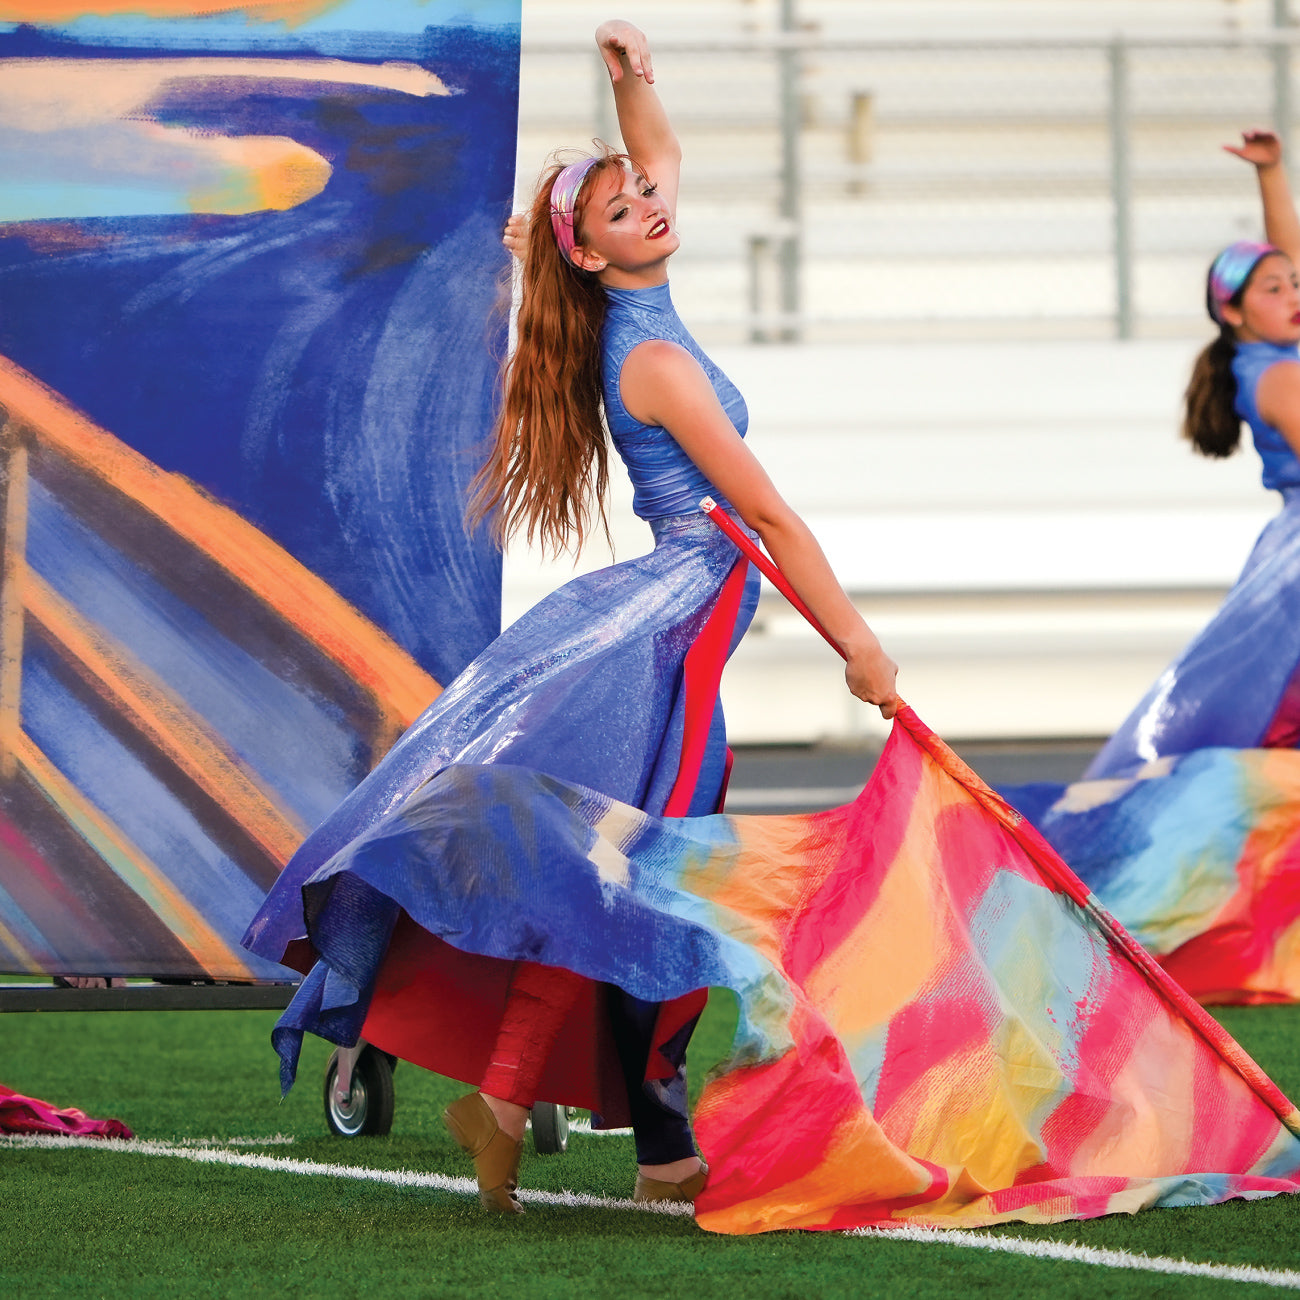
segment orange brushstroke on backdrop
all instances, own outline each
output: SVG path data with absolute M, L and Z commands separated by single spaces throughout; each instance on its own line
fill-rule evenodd
M 341 6 L 344 0 L 17 0 L 0 5 L 0 20 L 6 21 L 49 24 L 67 22 L 83 17 L 140 16 L 155 18 L 205 17 L 243 12 L 250 21 L 281 22 L 293 26 L 329 12 Z
M 16 746 L 17 761 L 42 794 L 77 833 L 164 924 L 203 969 L 230 971 L 234 978 L 254 978 L 243 952 L 225 940 L 161 869 L 100 812 L 25 735 Z
M 149 104 L 162 93 L 192 83 L 251 83 L 300 82 L 382 89 L 419 97 L 450 95 L 449 87 L 435 74 L 406 60 L 371 64 L 336 58 L 275 59 L 252 56 L 172 56 L 147 59 L 128 57 L 105 59 L 0 58 L 0 122 L 26 131 L 39 132 L 102 125 L 112 121 L 150 119 Z
M 11 419 L 40 432 L 40 437 L 72 462 L 135 500 L 174 532 L 211 557 L 296 628 L 370 693 L 386 720 L 390 744 L 443 689 L 408 654 L 319 577 L 297 561 L 252 524 L 212 498 L 183 476 L 165 471 L 109 434 L 9 359 L 0 357 L 0 402 Z
M 317 152 L 286 137 L 242 137 L 235 139 L 209 137 L 202 142 L 208 150 L 219 157 L 228 170 L 221 184 L 206 188 L 191 188 L 188 198 L 191 209 L 196 212 L 235 215 L 265 210 L 285 211 L 307 201 L 323 191 L 332 173 L 331 165 Z
M 335 58 L 272 59 L 228 56 L 92 59 L 0 58 L 0 130 L 14 133 L 19 159 L 42 156 L 40 138 L 58 132 L 55 156 L 66 170 L 76 153 L 68 138 L 84 131 L 84 176 L 136 185 L 143 178 L 158 177 L 187 195 L 189 210 L 233 215 L 268 210 L 285 211 L 322 193 L 332 174 L 330 162 L 306 144 L 280 136 L 231 136 L 155 121 L 152 106 L 159 96 L 183 92 L 188 85 L 223 84 L 234 94 L 283 81 L 380 89 L 417 97 L 446 96 L 451 91 L 434 73 L 409 62 L 391 61 L 376 65 Z
M 24 586 L 25 605 L 31 617 L 71 660 L 79 676 L 108 701 L 161 753 L 207 794 L 237 816 L 242 829 L 253 838 L 271 862 L 282 868 L 309 828 L 298 823 L 279 803 L 221 736 L 122 647 L 115 645 L 38 576 L 29 573 Z

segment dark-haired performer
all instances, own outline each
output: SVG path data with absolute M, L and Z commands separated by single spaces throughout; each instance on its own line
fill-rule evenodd
M 1267 242 L 1238 241 L 1221 251 L 1208 269 L 1206 307 L 1219 333 L 1197 358 L 1187 392 L 1184 433 L 1200 454 L 1224 458 L 1236 450 L 1245 421 L 1263 463 L 1263 486 L 1281 492 L 1284 508 L 1263 530 L 1238 580 L 1213 619 L 1165 671 L 1090 766 L 1084 779 L 1125 775 L 1148 761 L 1210 747 L 1246 748 L 1294 747 L 1300 739 L 1300 358 L 1300 229 L 1275 134 L 1253 130 L 1229 150 L 1255 166 L 1262 195 Z

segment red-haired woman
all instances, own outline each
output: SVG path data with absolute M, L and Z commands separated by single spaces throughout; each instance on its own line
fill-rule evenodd
M 362 785 L 303 845 L 249 931 L 248 944 L 277 958 L 304 933 L 319 960 L 275 1033 L 287 1087 L 305 1028 L 342 1044 L 364 1039 L 396 1055 L 480 1085 L 445 1112 L 455 1139 L 474 1156 L 483 1205 L 492 1212 L 520 1213 L 514 1193 L 525 1121 L 535 1098 L 592 1107 L 608 1122 L 632 1122 L 637 1141 L 637 1199 L 692 1200 L 705 1179 L 686 1115 L 684 1048 L 701 1001 L 641 999 L 665 950 L 653 928 L 626 924 L 623 952 L 592 943 L 584 918 L 611 898 L 556 898 L 547 893 L 547 835 L 519 790 L 519 769 L 593 789 L 652 814 L 713 812 L 724 787 L 725 740 L 714 681 L 694 704 L 687 655 L 710 636 L 727 655 L 751 617 L 758 584 L 729 541 L 697 509 L 710 494 L 755 531 L 846 654 L 849 690 L 893 716 L 895 667 L 838 584 L 811 533 L 779 495 L 743 440 L 747 418 L 742 396 L 692 340 L 669 300 L 666 263 L 680 243 L 674 220 L 681 150 L 657 96 L 646 37 L 629 23 L 607 22 L 595 36 L 610 73 L 626 155 L 610 152 L 547 170 L 527 222 L 513 221 L 506 236 L 523 260 L 517 349 L 506 370 L 502 409 L 470 513 L 504 541 L 517 531 L 555 550 L 580 542 L 602 504 L 607 479 L 605 423 L 635 485 L 634 508 L 654 532 L 654 552 L 570 582 L 505 631 L 441 696 Z

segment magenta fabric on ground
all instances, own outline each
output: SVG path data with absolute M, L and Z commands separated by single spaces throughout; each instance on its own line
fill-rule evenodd
M 47 1134 L 129 1139 L 133 1137 L 132 1131 L 118 1119 L 92 1119 L 79 1109 L 73 1108 L 57 1109 L 47 1102 L 15 1093 L 4 1085 L 0 1085 L 0 1133 L 15 1134 Z

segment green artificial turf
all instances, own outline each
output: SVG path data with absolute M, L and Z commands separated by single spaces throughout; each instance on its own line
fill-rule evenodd
M 1186 1297 L 1277 1295 L 1264 1285 L 1148 1274 L 934 1245 L 829 1234 L 776 1233 L 754 1238 L 712 1237 L 688 1219 L 617 1209 L 535 1206 L 519 1221 L 484 1217 L 472 1196 L 143 1156 L 105 1146 L 94 1150 L 0 1149 L 0 1296 L 37 1297 L 293 1295 L 533 1298 L 800 1297 L 1006 1295 Z M 397 1070 L 397 1113 L 391 1136 L 344 1141 L 328 1134 L 320 1097 L 326 1047 L 308 1039 L 297 1088 L 281 1104 L 269 1034 L 273 1012 L 22 1013 L 0 1016 L 0 1082 L 55 1103 L 125 1120 L 142 1137 L 168 1141 L 292 1136 L 293 1144 L 239 1148 L 259 1155 L 464 1176 L 468 1164 L 438 1123 L 440 1108 L 463 1088 L 404 1064 Z M 1300 1199 L 1287 1198 L 1032 1228 L 1014 1225 L 1000 1235 L 1283 1270 L 1300 1268 Z M 565 1155 L 538 1156 L 526 1147 L 523 1186 L 620 1198 L 630 1194 L 635 1164 L 630 1138 L 575 1135 Z M 1300 1008 L 1233 1009 L 1221 1018 L 1285 1089 L 1300 1095 Z M 727 999 L 714 999 L 692 1046 L 694 1085 L 727 1046 L 735 1013 Z

